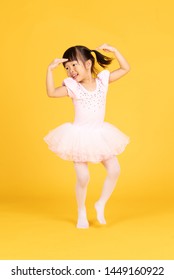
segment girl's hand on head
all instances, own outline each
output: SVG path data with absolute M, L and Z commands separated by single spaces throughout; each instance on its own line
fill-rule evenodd
M 103 50 L 107 52 L 114 52 L 115 50 L 115 48 L 105 43 L 106 44 L 103 44 L 96 49 L 99 50 Z
M 68 61 L 68 59 L 60 58 L 61 59 L 57 58 L 55 59 L 49 64 L 48 68 L 51 70 L 55 69 L 58 65 L 64 62 Z

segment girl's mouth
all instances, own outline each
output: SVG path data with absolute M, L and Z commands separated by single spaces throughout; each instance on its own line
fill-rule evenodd
M 72 75 L 72 78 L 75 79 L 77 79 L 75 78 L 79 75 L 77 74 Z

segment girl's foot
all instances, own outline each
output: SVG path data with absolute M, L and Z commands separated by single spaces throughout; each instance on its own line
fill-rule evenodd
M 97 218 L 100 224 L 106 224 L 106 221 L 104 215 L 104 211 L 105 205 L 104 204 L 100 202 L 96 202 L 95 204 L 95 208 L 97 213 Z
M 77 228 L 82 228 L 84 229 L 89 227 L 89 223 L 86 216 L 86 210 L 80 210 L 78 213 L 78 214 Z

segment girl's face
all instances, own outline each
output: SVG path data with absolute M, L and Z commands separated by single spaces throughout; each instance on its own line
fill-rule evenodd
M 90 69 L 89 65 L 89 61 L 84 62 L 84 63 L 80 60 L 76 61 L 75 59 L 74 61 L 70 61 L 66 62 L 65 67 L 67 74 L 67 76 L 72 78 L 78 82 L 80 82 L 87 78 L 88 77 L 91 70 Z

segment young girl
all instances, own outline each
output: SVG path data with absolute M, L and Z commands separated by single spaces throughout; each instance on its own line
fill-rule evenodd
M 89 181 L 88 162 L 98 163 L 101 162 L 106 169 L 107 175 L 100 198 L 95 204 L 97 219 L 101 225 L 106 223 L 104 212 L 105 206 L 114 189 L 120 173 L 120 167 L 116 155 L 122 153 L 129 142 L 129 137 L 114 126 L 104 121 L 106 99 L 108 84 L 115 81 L 125 75 L 130 69 L 129 64 L 117 49 L 107 44 L 103 44 L 97 49 L 108 52 L 112 52 L 119 63 L 120 67 L 114 71 L 110 72 L 105 69 L 98 74 L 94 64 L 97 63 L 104 68 L 112 62 L 112 59 L 102 54 L 96 50 L 91 50 L 84 46 L 74 46 L 65 51 L 62 59 L 57 58 L 48 66 L 46 82 L 48 97 L 62 97 L 69 96 L 72 100 L 75 110 L 75 118 L 73 123 L 66 123 L 52 130 L 44 138 L 49 148 L 61 158 L 65 160 L 73 161 L 76 173 L 77 180 L 76 185 L 76 195 L 78 211 L 77 228 L 89 228 L 89 223 L 87 217 L 85 203 L 87 190 L 87 186 Z M 62 86 L 55 88 L 54 84 L 52 72 L 61 62 L 66 70 L 68 78 L 64 79 Z

